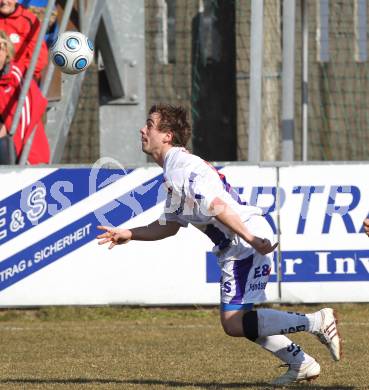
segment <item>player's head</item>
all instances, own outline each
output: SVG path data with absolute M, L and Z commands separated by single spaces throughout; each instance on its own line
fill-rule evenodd
M 187 113 L 186 109 L 180 106 L 176 106 L 167 104 L 155 104 L 150 108 L 149 112 L 149 116 L 155 113 L 159 115 L 158 129 L 162 132 L 169 132 L 172 134 L 171 145 L 174 146 L 179 146 L 186 147 L 187 144 L 191 136 L 191 128 L 187 119 Z
M 14 49 L 13 45 L 8 36 L 3 30 L 0 30 L 0 70 L 2 70 L 6 64 L 7 64 L 11 61 L 14 56 Z

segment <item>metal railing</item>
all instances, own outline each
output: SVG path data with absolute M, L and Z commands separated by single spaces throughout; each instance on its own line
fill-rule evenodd
M 33 140 L 35 134 L 36 126 L 32 131 L 23 148 L 19 160 L 19 165 L 26 165 L 30 151 L 32 146 Z M 46 97 L 54 74 L 55 68 L 54 64 L 51 61 L 48 66 L 47 71 L 42 83 L 41 88 L 42 94 Z M 64 11 L 59 30 L 59 34 L 61 34 L 65 31 L 73 6 L 74 0 L 67 0 Z M 44 39 L 44 33 L 42 36 L 41 31 L 38 39 Z M 55 1 L 49 0 L 48 3 L 48 8 L 51 3 L 55 3 Z M 44 21 L 45 21 L 47 14 L 46 10 L 46 14 Z M 32 55 L 35 56 L 35 53 Z
M 29 68 L 27 69 L 25 77 L 18 100 L 16 109 L 10 130 L 9 129 L 8 137 L 13 137 L 17 129 L 21 117 L 21 113 L 32 81 L 34 72 L 42 45 L 47 29 L 50 18 L 55 5 L 56 0 L 48 0 L 44 18 L 41 24 L 40 32 L 36 44 L 31 60 Z M 37 124 L 33 129 L 22 149 L 19 160 L 12 151 L 9 151 L 10 159 L 9 164 L 13 165 L 17 164 L 22 165 L 26 165 L 32 145 Z M 48 65 L 47 71 L 41 85 L 41 91 L 44 96 L 47 95 L 55 70 L 54 64 L 51 61 Z M 59 34 L 63 33 L 67 26 L 73 6 L 75 0 L 67 0 L 60 25 Z
M 42 22 L 40 31 L 33 54 L 31 60 L 30 65 L 27 70 L 26 74 L 18 100 L 17 106 L 11 127 L 8 133 L 10 137 L 13 137 L 17 129 L 21 116 L 21 112 L 32 81 L 34 72 L 41 48 L 42 43 L 44 39 L 52 12 L 55 5 L 55 0 L 48 0 L 44 18 Z M 33 139 L 34 131 L 32 129 L 32 133 L 29 138 Z M 10 161 L 10 164 L 15 164 L 18 162 L 16 161 Z M 14 154 L 11 158 L 15 158 Z M 27 156 L 25 162 L 27 161 L 28 155 Z

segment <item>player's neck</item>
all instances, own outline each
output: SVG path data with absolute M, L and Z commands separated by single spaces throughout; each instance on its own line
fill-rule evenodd
M 173 146 L 169 144 L 165 144 L 157 153 L 154 153 L 153 152 L 152 157 L 157 164 L 162 167 L 164 166 L 165 157 L 168 152 Z

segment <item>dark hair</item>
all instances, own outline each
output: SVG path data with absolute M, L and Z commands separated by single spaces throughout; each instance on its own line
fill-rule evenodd
M 152 106 L 149 111 L 149 115 L 157 112 L 160 116 L 159 130 L 163 132 L 168 131 L 172 131 L 173 136 L 172 146 L 186 146 L 191 136 L 191 128 L 189 123 L 187 119 L 187 113 L 186 109 L 181 106 L 174 106 L 172 105 L 159 103 Z

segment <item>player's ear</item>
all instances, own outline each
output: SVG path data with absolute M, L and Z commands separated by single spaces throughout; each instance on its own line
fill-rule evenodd
M 167 138 L 168 143 L 172 144 L 173 142 L 174 135 L 172 131 L 170 129 L 168 132 L 167 130 L 167 135 L 166 140 Z

